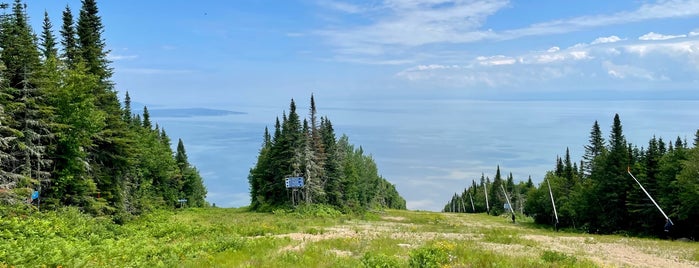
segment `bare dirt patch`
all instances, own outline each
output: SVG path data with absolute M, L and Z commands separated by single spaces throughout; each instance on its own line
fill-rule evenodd
M 625 243 L 621 240 L 617 242 L 598 242 L 592 237 L 574 237 L 558 236 L 558 237 L 538 235 L 526 235 L 522 237 L 540 242 L 542 247 L 546 247 L 550 250 L 561 251 L 573 255 L 583 255 L 593 261 L 602 266 L 621 266 L 644 267 L 697 267 L 697 263 L 692 263 L 682 259 L 678 256 L 665 252 L 655 251 L 651 249 Z

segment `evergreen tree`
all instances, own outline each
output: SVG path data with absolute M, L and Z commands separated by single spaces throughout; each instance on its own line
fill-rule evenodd
M 589 206 L 593 211 L 593 216 L 596 218 L 591 227 L 597 229 L 601 232 L 606 233 L 626 229 L 628 222 L 628 211 L 626 205 L 629 188 L 628 177 L 626 170 L 629 163 L 629 157 L 626 140 L 623 134 L 622 127 L 618 114 L 615 114 L 610 136 L 608 153 L 603 155 L 599 172 L 593 172 L 590 177 L 594 180 L 596 185 L 594 195 L 589 197 L 597 200 Z
M 131 99 L 129 94 L 128 91 L 125 94 L 124 104 L 123 119 L 127 124 L 130 124 L 132 121 L 132 114 Z
M 187 200 L 187 203 L 191 206 L 201 207 L 206 205 L 205 198 L 207 192 L 205 186 L 204 188 L 203 180 L 196 169 L 189 164 L 183 142 L 179 139 L 177 147 L 176 158 L 176 163 L 180 170 L 183 178 L 183 183 L 181 193 Z
M 85 61 L 88 72 L 97 76 L 104 85 L 111 85 L 110 79 L 112 75 L 112 68 L 109 66 L 110 62 L 107 58 L 109 52 L 106 48 L 106 43 L 102 38 L 102 34 L 104 30 L 102 25 L 101 18 L 98 14 L 98 8 L 95 0 L 81 0 L 82 5 L 77 24 L 76 31 L 78 38 L 78 49 L 81 59 Z
M 51 110 L 46 107 L 46 101 L 44 91 L 37 86 L 41 72 L 39 54 L 34 35 L 28 23 L 24 4 L 17 0 L 13 5 L 13 11 L 11 15 L 3 16 L 0 22 L 0 45 L 2 49 L 0 57 L 5 67 L 0 73 L 8 85 L 3 87 L 5 99 L 2 104 L 8 114 L 8 126 L 19 131 L 12 134 L 11 151 L 15 161 L 11 163 L 6 163 L 10 170 L 16 171 L 23 176 L 22 186 L 35 186 L 48 183 L 51 160 L 47 155 L 48 151 L 47 146 L 52 134 L 49 120 L 51 116 Z
M 46 81 L 42 86 L 51 92 L 50 101 L 56 112 L 55 117 L 58 128 L 56 135 L 57 140 L 56 151 L 55 179 L 48 190 L 46 203 L 54 205 L 63 204 L 80 206 L 93 213 L 103 213 L 97 212 L 98 206 L 95 199 L 98 188 L 89 173 L 88 157 L 86 152 L 93 147 L 92 137 L 104 127 L 105 114 L 94 106 L 94 99 L 91 93 L 92 88 L 98 84 L 97 77 L 87 74 L 82 64 L 77 64 L 75 69 L 59 68 L 60 64 L 55 57 L 50 57 L 46 62 L 45 67 Z
M 589 176 L 593 169 L 593 164 L 596 157 L 600 155 L 606 150 L 605 145 L 605 141 L 602 135 L 600 127 L 596 120 L 593 125 L 592 129 L 590 133 L 589 144 L 585 146 L 585 153 L 583 156 L 583 165 L 580 165 L 584 171 L 585 176 Z
M 504 212 L 504 206 L 505 198 L 501 188 L 503 184 L 503 179 L 502 181 L 499 165 L 497 167 L 496 174 L 491 185 L 489 185 L 488 189 L 489 193 L 488 194 L 489 196 L 490 208 L 493 215 L 498 215 Z
M 44 60 L 51 58 L 58 58 L 58 51 L 57 51 L 55 38 L 52 31 L 52 24 L 49 18 L 48 12 L 45 11 L 42 31 L 41 38 L 42 43 L 41 44 L 41 48 Z
M 79 58 L 78 47 L 76 38 L 76 34 L 73 16 L 70 7 L 66 6 L 65 10 L 63 11 L 62 16 L 63 23 L 60 31 L 61 39 L 62 37 L 61 43 L 63 47 L 63 52 L 62 57 L 64 61 L 68 67 L 72 68 Z
M 150 115 L 148 110 L 146 106 L 144 106 L 143 111 L 143 118 L 142 127 L 146 129 L 151 130 L 152 128 L 152 124 L 150 119 Z

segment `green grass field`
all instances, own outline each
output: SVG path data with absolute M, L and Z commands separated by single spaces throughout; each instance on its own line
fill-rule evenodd
M 254 213 L 241 209 L 189 209 L 170 212 L 162 211 L 143 216 L 124 225 L 115 225 L 108 220 L 86 216 L 73 209 L 56 212 L 36 213 L 29 216 L 0 217 L 0 267 L 150 267 L 154 266 L 175 267 L 601 267 L 699 267 L 699 244 L 694 243 L 612 236 L 604 236 L 558 232 L 536 226 L 524 218 L 513 225 L 507 217 L 495 217 L 482 214 L 454 214 L 408 211 L 386 211 L 358 216 L 342 215 L 331 209 L 320 207 L 297 212 L 279 210 L 274 213 Z

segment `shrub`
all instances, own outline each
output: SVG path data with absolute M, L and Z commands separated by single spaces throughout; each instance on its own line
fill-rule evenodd
M 453 256 L 451 253 L 454 249 L 454 244 L 447 242 L 437 242 L 437 243 L 419 248 L 414 250 L 410 254 L 409 263 L 410 267 L 417 267 L 426 268 L 439 267 L 445 264 L 447 264 L 453 260 Z
M 377 254 L 372 252 L 368 252 L 363 255 L 361 260 L 364 267 L 371 268 L 387 268 L 400 267 L 398 260 L 396 258 L 382 254 Z

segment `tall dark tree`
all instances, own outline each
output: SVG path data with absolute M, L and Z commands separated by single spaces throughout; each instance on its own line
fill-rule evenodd
M 58 52 L 56 46 L 56 41 L 54 35 L 53 36 L 52 24 L 49 17 L 48 12 L 45 11 L 41 37 L 41 51 L 43 55 L 44 60 L 47 60 L 49 58 L 58 58 Z
M 193 206 L 201 207 L 206 205 L 205 199 L 207 191 L 203 184 L 203 180 L 196 169 L 190 165 L 187 156 L 184 145 L 180 138 L 178 142 L 175 160 L 177 165 L 181 172 L 182 178 L 182 186 L 181 195 L 187 199 L 187 203 Z
M 606 150 L 605 145 L 605 141 L 602 134 L 600 127 L 596 120 L 593 125 L 592 129 L 590 133 L 589 144 L 585 146 L 585 152 L 583 156 L 583 163 L 582 168 L 584 171 L 585 176 L 589 176 L 593 169 L 594 161 L 595 158 L 600 155 Z
M 60 32 L 61 39 L 61 43 L 63 47 L 63 52 L 61 56 L 68 67 L 73 67 L 80 57 L 78 51 L 78 46 L 76 38 L 77 36 L 72 12 L 69 6 L 66 7 L 62 14 L 62 21 L 63 21 Z
M 52 135 L 50 118 L 52 117 L 51 110 L 46 107 L 46 100 L 44 90 L 38 86 L 41 73 L 41 66 L 38 49 L 34 35 L 27 18 L 25 6 L 20 0 L 16 0 L 13 5 L 12 14 L 3 16 L 0 22 L 0 46 L 2 50 L 0 57 L 5 67 L 0 73 L 4 81 L 3 92 L 4 99 L 0 105 L 4 106 L 8 115 L 8 126 L 20 132 L 14 133 L 11 145 L 13 154 L 16 161 L 8 164 L 10 169 L 24 176 L 24 186 L 35 186 L 48 183 L 51 160 L 48 156 L 48 150 L 47 146 Z
M 112 68 L 109 66 L 110 62 L 107 58 L 109 52 L 106 48 L 106 44 L 102 37 L 104 30 L 97 5 L 96 0 L 81 0 L 82 6 L 77 23 L 76 31 L 78 38 L 78 48 L 81 59 L 85 61 L 88 72 L 97 76 L 103 84 L 111 84 L 110 79 L 112 75 Z
M 144 106 L 143 111 L 143 118 L 142 127 L 149 130 L 152 129 L 152 123 L 150 119 L 150 114 L 146 106 Z

